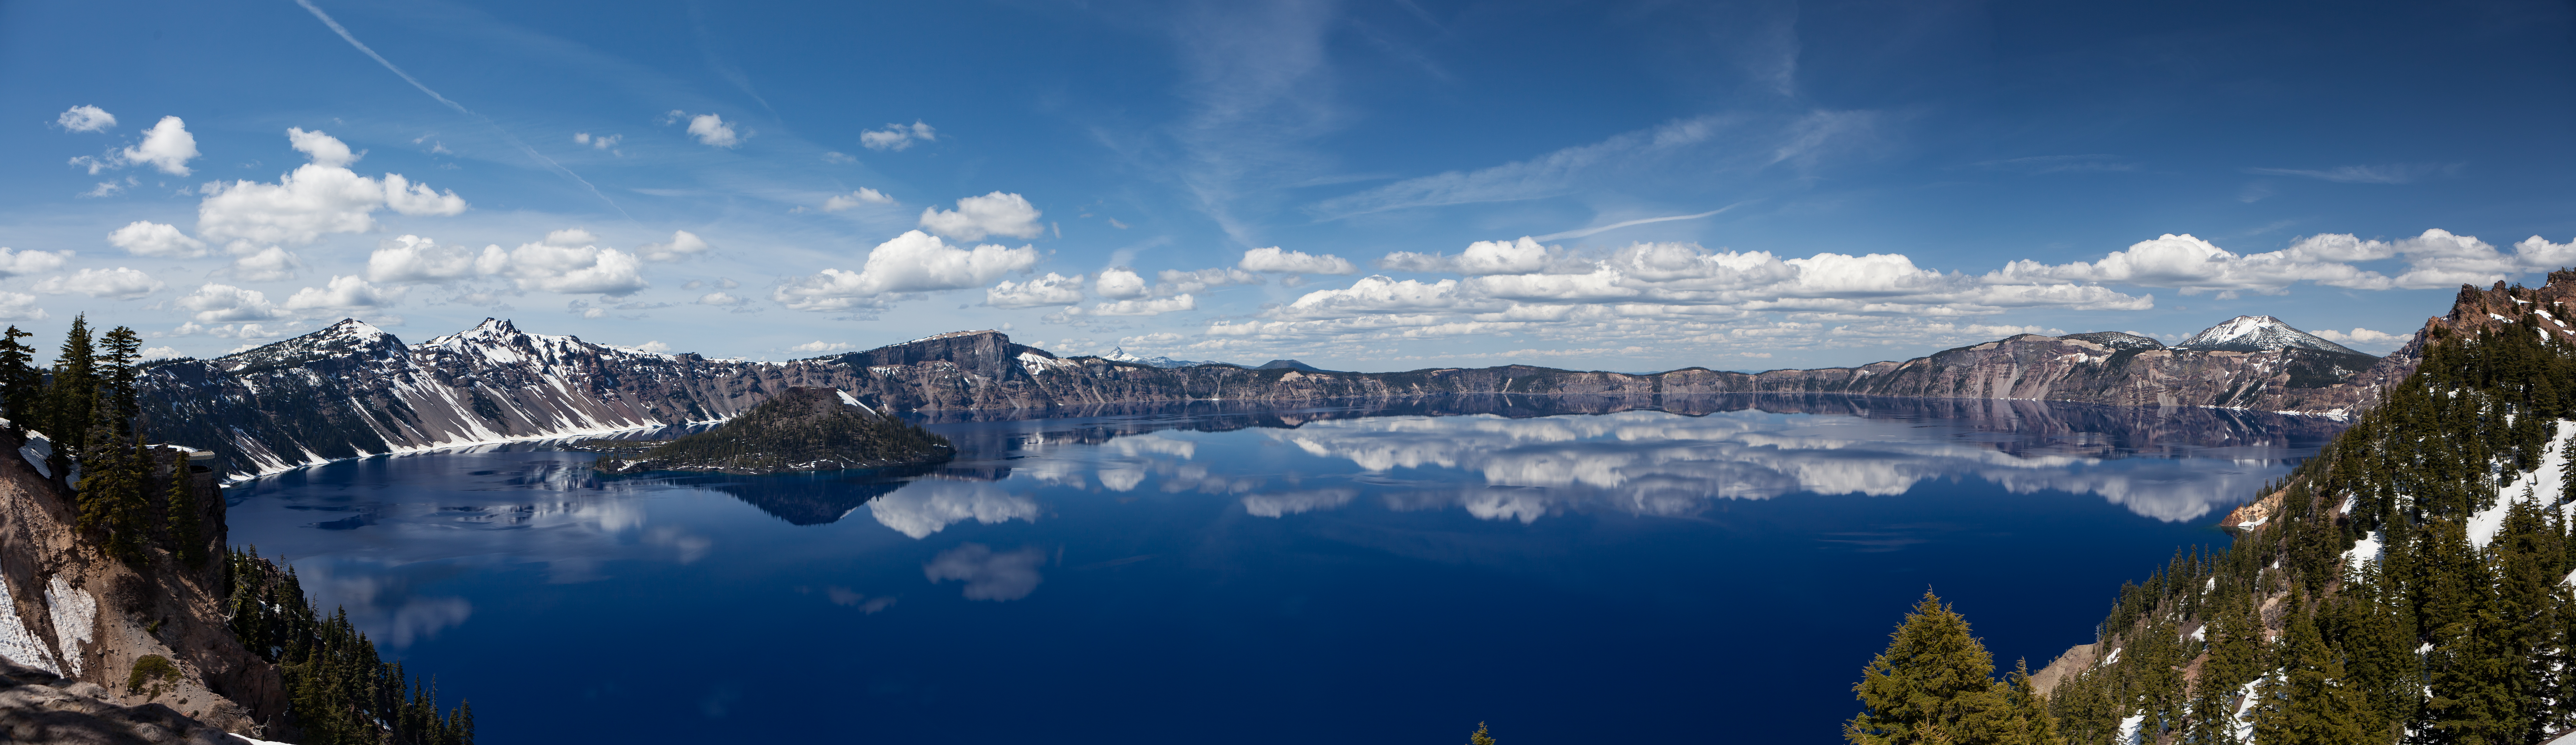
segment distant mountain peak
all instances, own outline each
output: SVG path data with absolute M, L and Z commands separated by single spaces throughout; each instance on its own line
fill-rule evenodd
M 1145 357 L 1126 352 L 1122 346 L 1113 348 L 1112 352 L 1101 356 L 1102 359 L 1139 364 L 1166 369 L 1179 368 L 1211 363 L 1200 361 L 1184 360 L 1176 359 L 1166 356 Z
M 1307 372 L 1333 372 L 1318 368 L 1294 359 L 1275 359 L 1259 366 L 1254 369 L 1289 369 Z
M 2267 315 L 2243 315 L 2202 330 L 2175 347 L 2179 349 L 2230 351 L 2270 351 L 2293 347 L 2356 355 L 2371 356 L 2295 328 L 2275 317 Z
M 2068 334 L 2060 338 L 2081 340 L 2091 342 L 2116 349 L 2138 349 L 2145 350 L 2162 349 L 2166 346 L 2153 338 L 2138 334 L 2114 331 Z
M 1001 337 L 1007 341 L 1007 335 L 997 330 L 986 329 L 988 330 L 971 330 L 947 332 L 905 342 L 902 344 L 911 344 L 955 338 L 983 335 L 992 335 Z
M 290 367 L 307 361 L 348 354 L 366 355 L 401 354 L 404 348 L 399 339 L 368 323 L 349 318 L 312 332 L 215 358 L 228 370 L 237 370 L 253 367 Z

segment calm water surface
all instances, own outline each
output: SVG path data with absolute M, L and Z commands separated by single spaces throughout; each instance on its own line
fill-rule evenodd
M 2330 438 L 2334 422 L 2229 412 L 1808 396 L 1663 402 L 1664 411 L 1596 413 L 1619 405 L 1518 397 L 1269 412 L 1196 408 L 1039 420 L 932 423 L 961 446 L 961 460 L 929 474 L 596 478 L 589 454 L 518 445 L 334 463 L 257 480 L 230 490 L 232 539 L 289 559 L 325 605 L 342 605 L 394 657 L 475 701 L 482 742 L 787 742 L 1456 743 L 1481 720 L 1513 744 L 1655 741 L 1836 743 L 1858 672 L 1927 585 L 1958 605 L 2000 659 L 2044 661 L 2091 636 L 2120 580 L 2142 577 L 2184 544 L 2224 544 L 2214 517 Z

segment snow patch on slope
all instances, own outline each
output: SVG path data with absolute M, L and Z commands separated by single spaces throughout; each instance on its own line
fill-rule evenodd
M 0 580 L 0 657 L 22 666 L 43 670 L 59 675 L 61 671 L 57 667 L 44 644 L 24 623 L 19 614 L 9 587 L 5 580 Z
M 62 646 L 60 657 L 68 669 L 70 678 L 82 675 L 84 645 L 94 642 L 93 621 L 97 612 L 96 600 L 88 593 L 72 587 L 58 575 L 49 579 L 46 596 L 56 634 Z
M 2544 447 L 2542 460 L 2532 471 L 2507 475 L 2507 480 L 2498 491 L 2499 497 L 2494 505 L 2471 516 L 2467 524 L 2468 536 L 2474 545 L 2482 548 L 2488 545 L 2501 530 L 2507 510 L 2514 501 L 2525 499 L 2527 491 L 2533 507 L 2544 507 L 2554 502 L 2563 491 L 2569 449 L 2576 446 L 2576 421 L 2562 419 L 2557 422 L 2557 435 Z M 2563 517 L 2576 516 L 2576 502 L 2560 507 Z

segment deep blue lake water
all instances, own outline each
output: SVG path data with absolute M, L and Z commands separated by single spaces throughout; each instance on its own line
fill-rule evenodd
M 1482 720 L 1512 745 L 1668 741 L 1835 743 L 1860 671 L 1926 586 L 1957 604 L 2005 667 L 2021 656 L 2038 666 L 2091 635 L 2121 580 L 2143 578 L 2185 544 L 2224 545 L 2214 519 L 2320 446 L 2340 426 L 2324 420 L 2205 410 L 1803 396 L 1718 398 L 1608 414 L 1614 403 L 1511 398 L 1271 411 L 1192 407 L 1037 420 L 933 422 L 964 455 L 930 474 L 593 477 L 590 454 L 524 444 L 333 463 L 256 480 L 230 489 L 232 540 L 290 560 L 324 605 L 344 605 L 387 654 L 475 702 L 481 742 L 782 742 L 1457 743 Z

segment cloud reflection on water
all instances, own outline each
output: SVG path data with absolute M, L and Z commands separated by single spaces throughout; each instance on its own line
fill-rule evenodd
M 1486 416 L 1367 419 L 1315 422 L 1294 430 L 1263 430 L 1263 434 L 1318 457 L 1346 460 L 1375 475 L 1446 469 L 1476 474 L 1482 483 L 1459 485 L 1447 502 L 1482 518 L 1529 521 L 1564 510 L 1609 509 L 1641 515 L 1679 516 L 1696 513 L 1715 499 L 1768 499 L 1794 493 L 1897 496 L 1930 479 L 1979 478 L 2018 494 L 2054 490 L 2099 496 L 2142 515 L 2168 521 L 2193 520 L 2253 492 L 2265 474 L 2210 458 L 2130 458 L 2005 451 L 1998 439 L 1973 437 L 1973 430 L 1924 432 L 1927 425 L 1911 420 L 1794 416 L 1743 410 L 1690 417 L 1659 412 L 1633 411 L 1599 415 L 1517 420 Z M 1416 494 L 1389 506 L 1422 508 L 1443 500 Z M 1278 508 L 1246 498 L 1247 510 L 1267 518 L 1284 514 Z
M 1040 508 L 1030 497 L 1008 493 L 992 482 L 923 479 L 868 502 L 870 513 L 881 524 L 915 539 L 925 538 L 955 523 L 971 519 L 987 525 L 1015 519 L 1034 522 Z
M 1027 597 L 1044 580 L 1037 568 L 1047 561 L 1045 551 L 1034 546 L 1005 553 L 996 553 L 987 545 L 966 542 L 959 547 L 942 552 L 923 567 L 926 578 L 935 583 L 950 580 L 964 581 L 963 596 L 970 600 L 1010 601 Z

